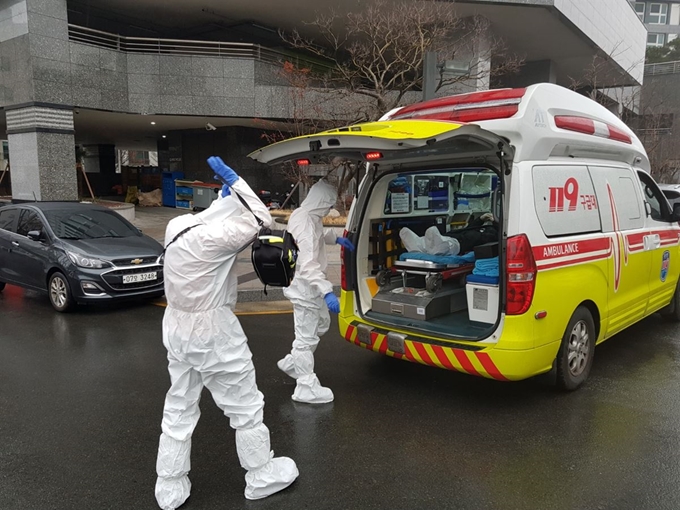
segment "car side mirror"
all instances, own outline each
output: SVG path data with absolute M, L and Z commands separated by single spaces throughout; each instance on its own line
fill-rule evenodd
M 37 242 L 41 242 L 44 238 L 44 237 L 41 231 L 34 230 L 36 231 L 30 231 L 27 233 L 27 237 L 31 240 Z
M 680 222 L 680 202 L 678 202 L 673 205 L 673 211 L 671 215 L 671 222 Z

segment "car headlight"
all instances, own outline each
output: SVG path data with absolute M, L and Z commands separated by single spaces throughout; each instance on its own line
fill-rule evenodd
M 156 263 L 159 265 L 163 265 L 164 263 L 164 253 L 162 253 L 158 258 Z
M 70 259 L 74 264 L 80 267 L 94 269 L 99 269 L 112 266 L 110 263 L 99 259 L 87 257 L 74 252 L 67 252 Z

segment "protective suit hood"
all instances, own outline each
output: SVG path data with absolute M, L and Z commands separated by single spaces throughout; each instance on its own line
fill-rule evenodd
M 218 204 L 214 204 L 214 207 L 209 208 L 197 214 L 186 214 L 172 219 L 168 224 L 166 229 L 165 246 L 181 232 L 187 228 L 195 225 L 206 224 L 219 219 L 225 219 L 242 213 L 243 209 L 241 204 L 231 196 L 218 199 Z
M 327 215 L 330 210 L 335 204 L 337 200 L 337 189 L 325 180 L 320 180 L 310 188 L 308 195 L 302 203 L 301 208 L 308 212 L 311 216 L 323 217 Z

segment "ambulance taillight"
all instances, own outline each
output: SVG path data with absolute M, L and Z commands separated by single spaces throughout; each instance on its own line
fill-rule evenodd
M 415 104 L 402 108 L 391 118 L 392 120 L 409 119 L 418 119 L 441 120 L 464 122 L 472 122 L 510 118 L 518 112 L 521 101 L 526 92 L 526 88 L 505 89 L 464 94 L 440 98 Z
M 525 234 L 509 237 L 507 244 L 506 260 L 507 290 L 506 315 L 521 315 L 528 311 L 532 303 L 535 287 L 537 268 L 530 243 Z

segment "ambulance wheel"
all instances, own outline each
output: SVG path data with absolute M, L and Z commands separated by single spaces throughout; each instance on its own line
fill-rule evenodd
M 0 291 L 1 293 L 4 289 L 6 285 L 5 282 L 0 282 Z
M 390 280 L 389 275 L 390 272 L 386 270 L 382 270 L 377 273 L 376 278 L 376 282 L 379 287 L 383 287 L 387 285 L 388 284 Z
M 593 361 L 596 338 L 594 321 L 591 312 L 585 307 L 581 306 L 576 309 L 570 320 L 563 337 L 556 361 L 556 383 L 557 387 L 564 390 L 573 391 L 582 385 L 589 376 Z
M 661 310 L 661 314 L 664 319 L 673 322 L 680 322 L 680 282 L 676 285 L 676 289 L 670 304 L 666 307 Z

